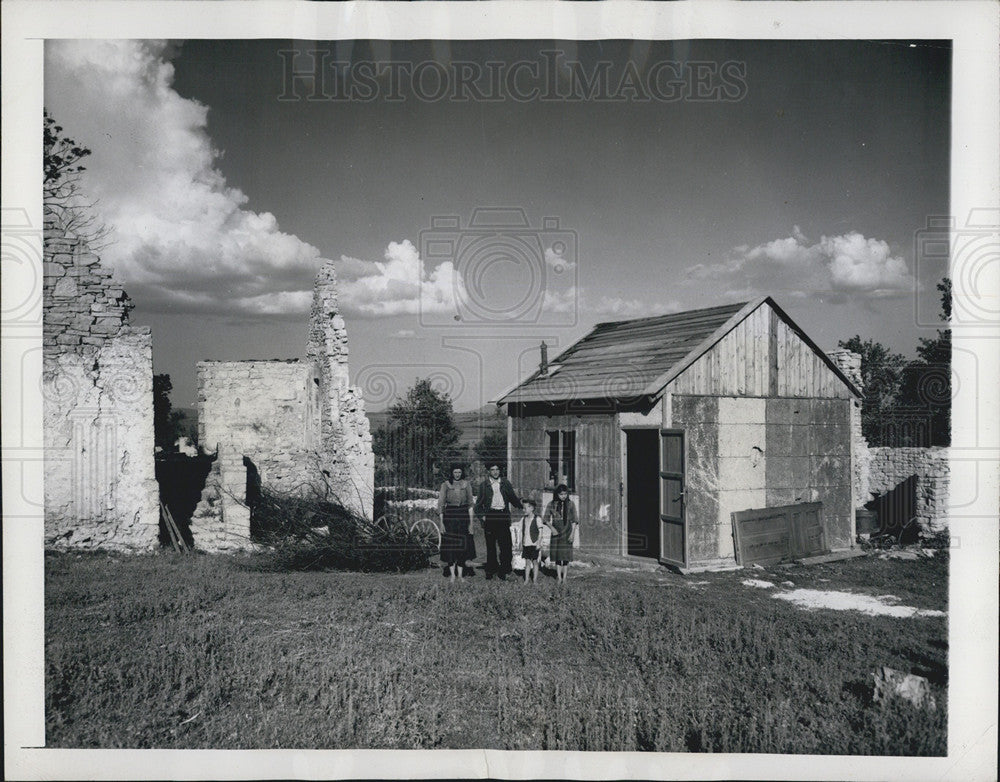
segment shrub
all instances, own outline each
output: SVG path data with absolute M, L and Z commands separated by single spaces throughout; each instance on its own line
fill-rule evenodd
M 320 499 L 284 495 L 262 488 L 253 508 L 255 526 L 260 540 L 267 548 L 266 556 L 277 568 L 298 570 L 327 569 L 399 572 L 428 567 L 430 554 L 422 540 L 414 535 L 403 525 L 381 525 L 349 510 L 339 503 Z

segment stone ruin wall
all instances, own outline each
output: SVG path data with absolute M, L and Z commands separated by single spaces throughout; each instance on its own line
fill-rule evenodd
M 49 211 L 45 217 L 43 281 L 43 434 L 45 450 L 44 477 L 44 544 L 56 548 L 97 548 L 141 552 L 158 546 L 159 505 L 154 463 L 154 452 L 151 336 L 148 329 L 130 326 L 128 316 L 132 305 L 126 293 L 84 240 L 69 235 L 56 215 Z
M 199 504 L 190 523 L 196 546 L 204 550 L 224 551 L 250 548 L 250 511 L 246 504 L 247 460 L 258 470 L 262 486 L 280 492 L 336 499 L 357 513 L 371 514 L 375 471 L 371 436 L 360 390 L 348 385 L 346 328 L 337 311 L 336 278 L 332 263 L 322 267 L 316 279 L 306 362 L 276 361 L 200 362 L 198 366 L 199 388 L 199 440 L 205 450 L 218 454 Z
M 879 447 L 869 449 L 870 457 L 868 475 L 872 495 L 880 496 L 888 493 L 912 476 L 916 476 L 916 498 L 915 511 L 921 535 L 925 536 L 943 533 L 948 530 L 948 511 L 950 476 L 949 449 L 944 447 Z
M 359 513 L 370 514 L 373 509 L 374 477 L 374 457 L 371 445 L 370 423 L 365 413 L 361 389 L 349 385 L 348 357 L 349 353 L 345 323 L 339 313 L 335 265 L 329 261 L 318 272 L 315 284 L 306 359 L 316 368 L 320 396 L 322 453 L 324 460 L 323 468 L 330 474 L 332 490 L 341 503 Z
M 948 527 L 948 507 L 950 472 L 947 448 L 933 447 L 870 447 L 862 433 L 861 424 L 861 400 L 852 400 L 852 436 L 854 455 L 855 506 L 860 509 L 872 499 L 886 494 L 911 477 L 916 476 L 916 510 L 921 535 L 930 535 L 945 532 Z M 860 355 L 847 350 L 837 350 L 827 354 L 859 389 L 863 390 Z

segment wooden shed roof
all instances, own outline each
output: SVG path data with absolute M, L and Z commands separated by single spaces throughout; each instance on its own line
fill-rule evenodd
M 767 304 L 821 357 L 856 396 L 861 394 L 844 374 L 778 306 L 769 296 L 757 300 L 638 319 L 601 323 L 549 363 L 549 372 L 544 375 L 536 372 L 497 400 L 497 404 L 524 402 L 557 402 L 581 399 L 633 399 L 658 396 L 665 387 L 761 305 Z

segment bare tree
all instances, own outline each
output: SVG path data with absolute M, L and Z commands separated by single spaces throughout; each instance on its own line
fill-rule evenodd
M 45 208 L 57 215 L 66 231 L 86 241 L 94 252 L 98 251 L 109 243 L 111 232 L 108 226 L 98 220 L 95 213 L 96 202 L 89 201 L 84 196 L 80 186 L 80 176 L 87 169 L 80 162 L 92 152 L 64 134 L 62 126 L 58 125 L 48 112 L 44 109 L 44 156 L 43 201 Z

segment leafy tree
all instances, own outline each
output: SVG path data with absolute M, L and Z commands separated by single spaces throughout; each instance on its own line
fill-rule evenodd
M 905 444 L 920 445 L 950 445 L 950 428 L 952 388 L 951 379 L 951 329 L 938 330 L 935 338 L 921 338 L 916 349 L 918 358 L 908 364 L 903 373 L 899 397 L 901 404 L 926 421 L 927 428 L 923 430 L 920 440 Z M 952 287 L 950 278 L 945 278 L 936 286 L 941 295 L 942 320 L 949 321 L 951 316 L 952 298 Z
M 861 371 L 864 390 L 861 415 L 862 433 L 871 446 L 894 444 L 886 442 L 887 430 L 885 424 L 893 416 L 906 362 L 903 355 L 892 352 L 882 344 L 871 340 L 862 341 L 860 336 L 856 335 L 848 340 L 839 342 L 839 346 L 861 355 Z
M 432 487 L 443 478 L 450 460 L 459 456 L 457 444 L 461 431 L 455 424 L 452 402 L 448 394 L 435 390 L 429 379 L 418 379 L 407 395 L 390 408 L 388 422 L 373 436 L 373 447 L 381 473 L 379 482 L 411 487 Z
M 43 110 L 44 123 L 43 134 L 43 202 L 46 208 L 58 215 L 67 231 L 87 241 L 92 250 L 98 250 L 105 245 L 110 235 L 109 228 L 96 220 L 93 209 L 94 204 L 85 199 L 80 188 L 80 175 L 87 169 L 82 164 L 83 159 L 92 154 L 91 150 L 81 145 L 66 135 L 47 110 Z
M 154 443 L 164 450 L 173 450 L 177 440 L 182 433 L 183 425 L 183 414 L 179 411 L 173 411 L 169 396 L 172 389 L 172 384 L 168 374 L 156 374 L 153 379 Z
M 502 464 L 506 463 L 508 438 L 507 437 L 507 424 L 506 417 L 502 411 L 498 409 L 485 430 L 482 437 L 474 446 L 474 452 L 475 458 L 481 461 L 485 465 L 492 461 L 497 461 Z

